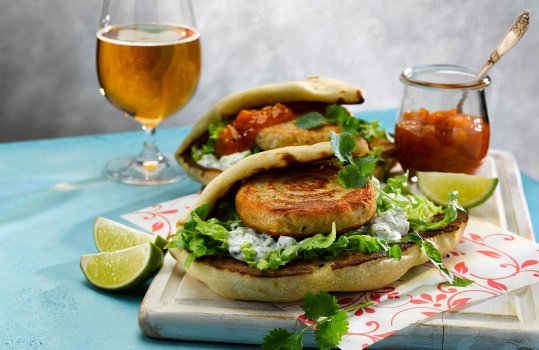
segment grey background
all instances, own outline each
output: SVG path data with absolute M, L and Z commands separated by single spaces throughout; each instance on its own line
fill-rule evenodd
M 537 65 L 539 61 L 539 2 L 531 0 L 432 1 L 426 0 L 381 1 L 373 0 L 314 1 L 310 0 L 193 0 L 202 37 L 203 71 L 198 91 L 186 108 L 163 123 L 162 127 L 191 124 L 218 99 L 232 92 L 260 84 L 303 78 L 310 75 L 321 75 L 340 79 L 364 87 L 368 98 L 359 110 L 397 108 L 403 91 L 398 76 L 405 67 L 418 64 L 447 63 L 478 67 L 482 65 L 505 31 L 522 10 L 528 8 L 532 13 L 530 29 L 524 38 L 490 73 L 493 83 L 486 93 L 491 121 L 491 147 L 512 152 L 516 157 L 522 170 L 539 180 L 539 85 Z M 95 33 L 101 9 L 101 1 L 31 0 L 0 0 L 0 142 L 133 130 L 140 128 L 137 123 L 123 118 L 99 93 L 95 69 Z

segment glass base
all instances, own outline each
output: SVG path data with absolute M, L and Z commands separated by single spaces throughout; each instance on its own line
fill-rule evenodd
M 177 165 L 172 163 L 166 158 L 161 156 L 158 160 L 148 160 L 144 161 L 137 157 L 130 158 L 126 157 L 118 158 L 108 162 L 104 170 L 105 175 L 112 179 L 126 184 L 145 185 L 155 185 L 172 183 L 180 181 L 184 176 L 183 170 Z

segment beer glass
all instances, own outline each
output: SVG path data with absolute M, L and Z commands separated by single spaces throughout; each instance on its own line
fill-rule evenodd
M 137 156 L 115 159 L 109 162 L 104 170 L 107 176 L 125 183 L 150 185 L 175 182 L 182 178 L 182 171 L 178 165 L 168 160 L 159 150 L 154 139 L 155 130 L 161 121 L 169 117 L 182 108 L 190 99 L 196 89 L 200 75 L 201 65 L 200 41 L 190 0 L 104 0 L 101 18 L 97 35 L 96 61 L 101 94 L 126 115 L 141 123 L 145 135 L 143 150 Z

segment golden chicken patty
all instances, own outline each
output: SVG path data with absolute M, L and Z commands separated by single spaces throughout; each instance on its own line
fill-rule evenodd
M 258 175 L 243 183 L 236 195 L 236 209 L 245 225 L 258 231 L 273 235 L 285 235 L 298 238 L 308 237 L 318 233 L 330 233 L 334 221 L 338 232 L 344 232 L 361 226 L 372 219 L 376 211 L 376 193 L 374 188 L 369 184 L 362 188 L 345 188 L 338 183 L 337 174 L 339 168 L 332 165 L 320 165 L 269 172 Z
M 294 121 L 289 121 L 270 126 L 265 128 L 260 131 L 256 138 L 256 144 L 263 150 L 270 150 L 289 146 L 310 145 L 320 142 L 328 141 L 328 136 L 330 131 L 341 133 L 341 127 L 336 124 L 327 124 L 314 129 L 303 129 L 296 126 Z M 375 137 L 368 142 L 369 149 L 382 148 L 382 151 L 380 155 L 383 160 L 378 162 L 373 174 L 376 178 L 384 180 L 389 172 L 396 165 L 396 153 L 394 144 L 383 137 Z
M 257 135 L 255 143 L 263 150 L 267 150 L 280 148 L 288 146 L 311 145 L 320 142 L 328 141 L 330 131 L 340 132 L 341 128 L 335 124 L 327 124 L 314 129 L 306 129 L 300 128 L 295 125 L 295 121 L 289 121 L 270 126 L 262 129 Z

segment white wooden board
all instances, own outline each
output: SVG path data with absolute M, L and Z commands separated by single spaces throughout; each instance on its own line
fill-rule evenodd
M 296 319 L 270 303 L 238 301 L 222 298 L 201 283 L 189 277 L 171 256 L 167 255 L 162 268 L 151 284 L 139 310 L 139 325 L 145 335 L 157 338 L 259 344 L 269 330 L 279 326 L 293 331 L 297 325 Z M 444 312 L 418 323 L 408 326 L 395 334 L 369 347 L 373 349 L 522 349 L 539 349 L 539 283 L 468 306 L 457 312 Z M 500 151 L 490 151 L 487 161 L 481 170 L 482 175 L 499 177 L 500 183 L 494 195 L 483 206 L 470 210 L 470 215 L 480 218 L 533 241 L 534 236 L 517 165 L 512 154 Z M 306 345 L 313 344 L 313 339 L 308 334 L 305 340 Z

